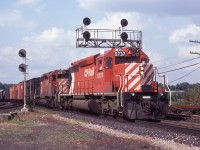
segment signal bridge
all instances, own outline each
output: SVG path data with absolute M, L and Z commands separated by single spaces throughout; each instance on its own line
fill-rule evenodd
M 128 25 L 128 21 L 126 19 L 122 19 L 121 22 L 121 27 L 118 27 L 120 28 L 116 30 L 108 29 L 87 29 L 87 27 L 91 22 L 91 20 L 87 17 L 83 19 L 84 27 L 78 28 L 76 30 L 76 47 L 93 48 L 115 48 L 130 47 L 136 49 L 142 49 L 142 31 L 136 30 L 124 30 L 124 27 Z

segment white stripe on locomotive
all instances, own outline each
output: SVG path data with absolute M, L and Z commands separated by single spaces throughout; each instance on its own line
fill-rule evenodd
M 142 85 L 145 85 L 145 83 L 148 85 L 150 85 L 152 80 L 152 79 L 148 77 L 152 76 L 153 72 L 153 69 L 151 64 L 147 64 L 144 70 L 144 76 L 145 74 L 143 81 L 142 80 Z M 146 75 L 147 70 L 149 70 L 149 71 Z M 146 80 L 150 79 L 149 80 L 149 81 Z M 150 71 L 149 69 L 150 67 Z M 148 83 L 146 83 L 146 82 L 147 82 Z
M 69 94 L 72 94 L 74 90 L 74 81 L 75 81 L 74 77 L 74 73 L 71 73 L 72 80 L 71 83 Z

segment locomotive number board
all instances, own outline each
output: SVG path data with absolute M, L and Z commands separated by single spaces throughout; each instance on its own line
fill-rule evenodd
M 115 51 L 117 52 L 114 53 L 115 57 L 125 57 L 126 56 L 126 52 Z
M 126 56 L 126 52 L 121 52 L 117 51 L 114 53 L 115 57 L 125 57 Z M 140 57 L 140 53 L 138 52 L 133 52 L 132 55 L 132 57 Z

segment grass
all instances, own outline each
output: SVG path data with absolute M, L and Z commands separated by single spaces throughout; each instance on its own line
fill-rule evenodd
M 38 124 L 33 122 L 29 120 L 30 121 L 21 122 L 15 121 L 9 122 L 10 126 L 9 125 L 5 127 L 0 127 L 0 141 L 7 139 L 8 140 L 17 142 L 24 141 L 25 143 L 32 140 L 29 139 L 34 139 L 34 143 L 39 143 L 41 144 L 48 143 L 52 145 L 56 144 L 57 143 L 67 143 L 73 141 L 90 141 L 93 139 L 85 133 L 81 131 L 79 132 L 73 132 L 73 130 L 69 130 L 69 128 L 65 128 L 65 126 L 56 126 L 55 130 L 51 127 L 43 127 L 43 129 L 40 128 L 40 126 L 38 130 Z M 18 126 L 14 126 L 15 124 L 20 125 Z
M 35 120 L 25 120 L 17 119 L 13 119 L 9 122 L 12 124 L 19 125 L 20 126 L 24 126 L 29 127 L 27 126 L 32 127 L 39 126 L 43 124 L 43 122 Z
M 56 114 L 56 112 L 52 111 L 53 110 L 48 108 L 44 109 L 46 108 L 42 108 L 38 110 L 44 112 L 42 113 L 52 114 Z
M 21 137 L 27 134 L 27 132 L 30 132 L 28 130 L 24 129 L 24 130 L 17 128 L 2 128 L 1 126 L 0 131 L 0 139 L 3 138 L 8 138 Z
M 15 141 L 16 143 L 20 143 L 21 140 L 25 143 L 31 142 L 33 138 L 34 139 L 34 143 L 39 143 L 37 144 L 43 145 L 44 143 L 48 143 L 51 145 L 55 146 L 56 143 L 68 143 L 72 141 L 90 141 L 94 139 L 88 134 L 88 133 L 83 130 L 79 130 L 79 126 L 75 126 L 63 123 L 53 119 L 53 118 L 49 119 L 50 116 L 51 116 L 52 112 L 48 110 L 46 110 L 41 112 L 39 111 L 34 113 L 20 114 L 19 117 L 16 117 L 12 120 L 8 121 L 0 122 L 0 141 L 5 140 L 11 141 Z M 85 122 L 84 120 L 78 119 L 79 122 Z M 50 115 L 45 115 L 47 114 L 45 113 L 50 114 Z M 76 128 L 75 130 L 73 129 Z
M 93 139 L 85 133 L 79 133 L 81 132 L 77 133 L 66 129 L 60 128 L 58 128 L 54 130 L 47 130 L 41 134 L 37 136 L 39 142 L 40 140 L 41 142 L 41 139 L 45 140 L 47 142 L 52 142 L 50 141 L 56 142 L 60 142 L 77 141 L 89 141 Z
M 89 122 L 83 119 L 81 119 L 75 118 L 77 119 L 73 119 L 80 123 L 87 123 Z

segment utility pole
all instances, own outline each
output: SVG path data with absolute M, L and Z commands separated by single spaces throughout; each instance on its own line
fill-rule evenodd
M 198 52 L 196 52 L 190 51 L 190 54 L 196 54 L 200 55 L 200 53 Z
M 189 40 L 189 42 L 198 43 L 200 43 L 200 41 L 194 40 Z
M 198 43 L 200 44 L 200 41 L 196 40 L 189 40 L 189 42 Z M 200 52 L 196 52 L 190 51 L 190 54 L 195 54 L 200 55 Z

